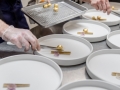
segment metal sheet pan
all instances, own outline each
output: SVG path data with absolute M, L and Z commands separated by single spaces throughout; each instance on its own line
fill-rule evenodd
M 88 9 L 72 1 L 66 0 L 57 0 L 55 1 L 51 1 L 52 5 L 51 7 L 47 8 L 43 8 L 43 5 L 46 3 L 38 4 L 37 4 L 30 6 L 22 8 L 22 11 L 29 17 L 37 23 L 42 26 L 46 28 L 60 23 L 74 18 L 79 16 L 83 14 L 85 10 L 86 11 Z M 54 12 L 53 9 L 55 3 L 56 5 L 56 2 L 59 6 L 59 8 L 58 12 Z

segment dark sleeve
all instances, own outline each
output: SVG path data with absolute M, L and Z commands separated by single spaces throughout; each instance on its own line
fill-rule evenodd
M 0 9 L 0 19 L 3 19 L 2 15 L 2 11 Z
M 120 4 L 120 0 L 108 0 L 111 2 L 119 2 Z

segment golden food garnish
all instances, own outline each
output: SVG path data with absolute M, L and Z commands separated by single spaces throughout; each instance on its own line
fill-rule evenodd
M 88 29 L 84 28 L 86 29 L 83 29 L 83 32 L 77 32 L 77 34 L 94 34 L 92 32 L 88 32 Z
M 88 29 L 87 30 L 86 28 L 82 30 L 86 33 L 88 33 Z
M 57 53 L 65 55 L 70 55 L 72 53 L 69 51 L 51 51 L 51 54 Z
M 101 16 L 97 16 L 97 20 L 101 20 Z
M 95 16 L 94 17 L 93 15 L 92 20 L 97 20 Z
M 61 45 L 59 45 L 55 48 L 59 50 L 63 50 L 63 46 Z
M 113 6 L 110 8 L 113 10 L 119 10 Z
M 47 4 L 49 8 L 52 4 L 50 3 L 49 3 Z
M 48 6 L 48 4 L 44 4 L 43 7 L 43 8 L 47 8 Z
M 58 8 L 55 7 L 54 10 L 56 12 L 58 12 Z
M 54 8 L 58 8 L 58 4 L 54 4 Z

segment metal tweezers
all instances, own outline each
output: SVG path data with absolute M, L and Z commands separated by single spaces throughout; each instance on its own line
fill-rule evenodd
M 42 47 L 52 48 L 56 48 L 57 47 L 45 45 L 39 45 Z
M 41 48 L 47 47 L 46 48 L 56 49 L 57 48 L 53 46 L 41 45 L 40 44 Z M 35 50 L 33 50 L 33 55 L 35 55 Z

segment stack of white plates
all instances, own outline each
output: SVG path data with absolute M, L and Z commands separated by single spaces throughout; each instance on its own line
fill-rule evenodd
M 61 84 L 63 77 L 63 75 L 61 70 L 59 66 L 51 60 L 47 58 L 41 56 L 33 55 L 15 55 L 17 56 L 13 56 L 5 58 L 0 60 L 0 90 L 8 90 L 5 88 L 3 88 L 3 84 L 7 83 L 16 84 L 28 84 L 31 86 L 27 87 L 15 88 L 18 90 L 56 90 Z
M 79 81 L 68 84 L 64 86 L 57 90 L 120 90 L 120 87 L 112 85 L 112 84 L 102 81 L 92 80 L 93 81 L 89 80 L 85 80 L 87 81 Z
M 115 7 L 117 10 L 113 10 L 113 12 L 115 12 L 119 14 L 120 14 L 120 3 L 114 2 L 110 2 L 110 5 Z
M 72 20 L 74 21 L 70 21 L 66 23 L 63 27 L 63 33 L 68 34 L 70 34 L 75 36 L 82 37 L 91 42 L 95 42 L 105 40 L 107 36 L 110 32 L 111 31 L 109 27 L 106 25 L 102 23 L 96 21 L 88 20 Z M 88 34 L 82 35 L 76 33 L 79 32 L 83 32 L 83 28 L 84 30 L 85 28 L 88 29 L 88 32 L 92 32 L 93 34 L 92 35 Z
M 86 67 L 87 71 L 91 78 L 96 79 L 98 79 L 106 81 L 120 86 L 120 77 L 119 75 L 115 76 L 112 75 L 113 71 L 114 72 L 120 73 L 120 50 L 118 49 L 119 50 L 115 49 L 110 49 L 106 50 L 103 50 L 97 51 L 91 54 L 87 59 L 86 63 Z M 115 89 L 110 89 L 113 90 L 117 90 Z
M 101 22 L 104 23 L 109 26 L 111 26 L 116 25 L 120 23 L 120 17 L 115 15 L 116 14 L 111 13 L 110 15 L 107 15 L 107 13 L 102 13 L 104 12 L 93 9 L 88 10 L 83 16 L 82 14 L 83 18 L 90 20 L 92 20 L 92 17 L 95 16 L 95 17 L 100 16 L 103 18 L 107 19 L 99 22 Z M 98 21 L 98 20 L 97 19 L 97 21 Z
M 118 31 L 114 31 L 110 33 L 107 37 L 107 41 L 106 41 L 108 46 L 113 49 L 120 49 L 120 40 L 119 42 L 120 38 L 120 30 L 116 30 Z
M 62 55 L 62 54 L 58 56 L 56 56 L 53 54 L 51 54 L 52 49 L 48 48 L 41 48 L 41 50 L 36 52 L 36 54 L 44 56 L 49 58 L 53 60 L 60 65 L 68 66 L 69 65 L 73 65 L 80 64 L 85 62 L 87 57 L 93 50 L 93 48 L 91 44 L 86 40 L 82 38 L 76 37 L 71 35 L 65 34 L 67 35 L 63 34 L 55 34 L 46 36 L 40 38 L 39 41 L 41 45 L 53 46 L 57 47 L 58 45 L 62 45 L 64 49 L 64 51 L 69 51 L 72 53 L 69 55 Z

